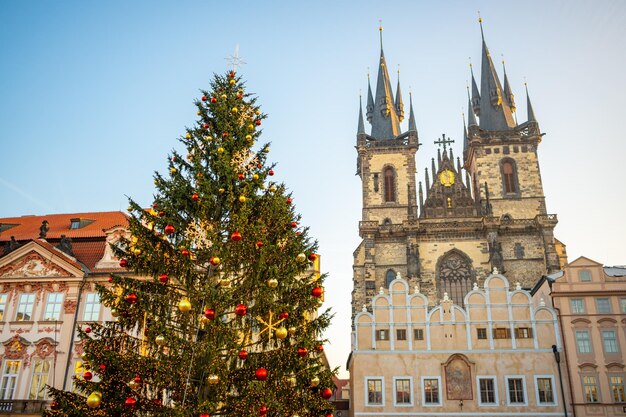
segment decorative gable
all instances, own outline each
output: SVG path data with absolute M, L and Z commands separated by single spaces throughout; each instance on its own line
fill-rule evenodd
M 103 256 L 95 265 L 94 269 L 115 269 L 119 268 L 119 260 L 113 253 L 112 245 L 116 245 L 122 237 L 129 239 L 130 235 L 127 228 L 122 226 L 117 226 L 103 231 L 106 233 L 106 243 Z
M 0 259 L 0 278 L 61 278 L 82 277 L 84 274 L 79 264 L 72 258 L 56 249 L 51 245 L 44 241 L 31 241 L 5 256 Z

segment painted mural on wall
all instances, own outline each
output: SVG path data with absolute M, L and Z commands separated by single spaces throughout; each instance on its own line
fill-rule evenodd
M 459 355 L 455 355 L 448 360 L 444 367 L 445 371 L 447 398 L 449 400 L 473 400 L 471 371 L 470 364 Z

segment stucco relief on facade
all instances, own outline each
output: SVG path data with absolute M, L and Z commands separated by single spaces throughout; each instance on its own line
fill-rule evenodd
M 69 277 L 72 275 L 67 271 L 51 261 L 44 258 L 39 254 L 35 252 L 32 252 L 15 262 L 0 268 L 0 276 L 9 278 L 16 277 L 24 278 L 37 277 Z

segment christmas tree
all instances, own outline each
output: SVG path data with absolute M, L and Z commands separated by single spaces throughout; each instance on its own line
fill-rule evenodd
M 210 88 L 196 101 L 198 120 L 180 140 L 186 148 L 186 156 L 172 150 L 168 175 L 155 174 L 156 189 L 153 207 L 148 210 L 131 200 L 129 222 L 130 237 L 114 248 L 128 274 L 110 276 L 110 284 L 97 287 L 103 304 L 111 308 L 115 320 L 81 327 L 77 330 L 84 349 L 85 374 L 74 381 L 77 393 L 48 388 L 53 401 L 44 416 L 256 416 L 323 416 L 331 413 L 332 373 L 322 362 L 323 343 L 322 334 L 331 319 L 328 311 L 317 315 L 323 293 L 323 279 L 311 267 L 316 259 L 317 244 L 308 237 L 285 186 L 272 181 L 274 165 L 266 163 L 269 145 L 255 146 L 264 115 L 238 75 L 231 71 L 223 76 L 215 75 Z

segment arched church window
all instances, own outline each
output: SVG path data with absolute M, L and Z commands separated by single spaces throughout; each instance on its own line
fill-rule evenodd
M 396 201 L 395 194 L 395 173 L 393 167 L 386 167 L 384 171 L 384 202 L 392 202 Z
M 383 225 L 388 226 L 392 225 L 392 222 L 390 218 L 385 218 L 383 222 Z
M 464 305 L 463 301 L 464 297 L 472 288 L 472 271 L 470 259 L 460 252 L 454 250 L 440 258 L 438 269 L 438 278 L 437 285 L 440 299 L 443 299 L 444 293 L 448 293 L 448 295 L 453 302 L 460 306 Z
M 516 170 L 515 164 L 513 160 L 509 158 L 502 160 L 501 167 L 502 178 L 503 184 L 503 188 L 504 194 L 517 194 L 519 190 L 518 189 Z
M 386 273 L 385 281 L 385 285 L 388 289 L 393 280 L 396 279 L 396 272 L 390 269 Z

